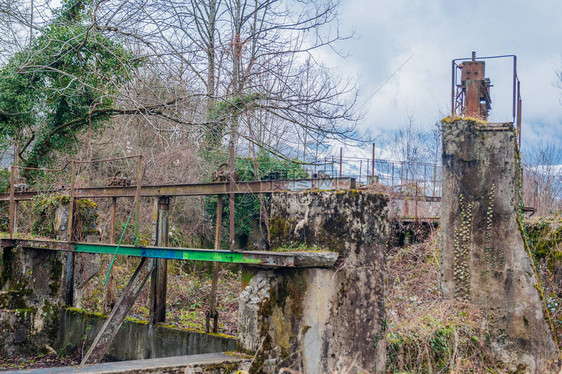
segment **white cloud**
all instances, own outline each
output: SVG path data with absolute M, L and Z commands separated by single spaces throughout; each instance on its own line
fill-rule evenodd
M 420 126 L 429 129 L 439 119 L 450 112 L 450 83 L 451 59 L 461 57 L 469 57 L 472 50 L 476 50 L 478 55 L 517 54 L 523 99 L 523 134 L 532 139 L 544 134 L 556 136 L 562 140 L 562 135 L 558 129 L 562 122 L 561 89 L 555 86 L 557 70 L 562 69 L 562 53 L 560 39 L 562 32 L 562 2 L 558 0 L 531 2 L 522 0 L 506 2 L 502 0 L 459 2 L 432 0 L 418 1 L 349 0 L 343 3 L 341 21 L 345 29 L 355 28 L 358 39 L 345 43 L 344 49 L 350 50 L 351 56 L 344 60 L 325 53 L 319 55 L 328 65 L 335 66 L 341 71 L 358 77 L 362 87 L 360 101 L 364 101 L 413 53 L 412 59 L 363 107 L 367 112 L 362 127 L 374 133 L 392 131 L 412 116 Z M 511 82 L 510 62 L 487 64 L 488 75 L 495 85 L 492 89 L 493 101 L 492 120 L 509 120 L 511 116 Z

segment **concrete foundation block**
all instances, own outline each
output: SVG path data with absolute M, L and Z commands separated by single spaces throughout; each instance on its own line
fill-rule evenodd
M 545 316 L 532 263 L 526 250 L 520 224 L 519 208 L 520 200 L 519 190 L 520 170 L 515 131 L 510 123 L 495 124 L 466 119 L 448 119 L 443 121 L 443 195 L 441 203 L 441 228 L 442 232 L 441 267 L 441 288 L 446 298 L 463 300 L 477 306 L 485 313 L 483 322 L 490 333 L 490 344 L 496 357 L 511 370 L 518 373 L 557 372 L 553 365 L 559 354 Z
M 283 268 L 268 270 L 245 267 L 243 277 L 243 290 L 240 296 L 239 317 L 239 337 L 243 348 L 257 353 L 252 372 L 277 372 L 284 367 L 311 374 L 331 372 L 335 369 L 348 366 L 354 361 L 356 365 L 372 372 L 383 372 L 385 362 L 384 249 L 388 234 L 387 206 L 388 200 L 385 195 L 352 191 L 326 192 L 325 191 L 275 194 L 272 198 L 272 245 L 335 251 L 340 254 L 335 268 L 305 268 L 299 269 Z

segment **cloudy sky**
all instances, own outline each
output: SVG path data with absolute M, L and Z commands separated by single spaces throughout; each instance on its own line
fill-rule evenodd
M 451 62 L 452 58 L 469 57 L 474 49 L 480 56 L 515 54 L 518 58 L 518 68 L 523 100 L 523 134 L 525 143 L 530 144 L 541 138 L 549 139 L 556 138 L 562 145 L 562 90 L 556 79 L 556 73 L 562 70 L 562 0 L 525 1 L 521 0 L 474 0 L 470 1 L 430 0 L 342 0 L 341 25 L 344 30 L 354 29 L 356 38 L 339 46 L 350 55 L 343 59 L 327 53 L 321 57 L 325 63 L 359 79 L 361 90 L 360 102 L 366 114 L 361 127 L 374 133 L 388 134 L 412 118 L 418 126 L 429 129 L 440 119 L 450 112 L 450 96 Z M 511 119 L 511 60 L 488 62 L 486 74 L 492 81 L 492 121 L 505 121 Z M 381 88 L 384 82 L 399 69 L 397 73 Z M 379 87 L 380 89 L 371 99 L 367 100 Z

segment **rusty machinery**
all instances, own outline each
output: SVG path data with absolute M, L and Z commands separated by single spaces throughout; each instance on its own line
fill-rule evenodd
M 476 53 L 472 52 L 471 58 L 461 58 L 452 60 L 451 113 L 452 116 L 460 116 L 476 118 L 482 120 L 487 121 L 491 108 L 490 87 L 492 87 L 490 79 L 485 77 L 485 60 L 505 58 L 509 58 L 513 59 L 513 84 L 512 121 L 517 130 L 519 146 L 521 145 L 521 111 L 522 103 L 520 91 L 520 82 L 517 75 L 517 57 L 514 55 L 502 55 L 496 56 L 480 57 L 476 61 Z

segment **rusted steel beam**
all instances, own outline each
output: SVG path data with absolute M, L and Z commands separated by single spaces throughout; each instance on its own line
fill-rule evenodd
M 356 189 L 356 183 L 354 178 L 327 178 L 323 179 L 301 179 L 266 181 L 235 182 L 232 187 L 232 193 L 237 194 L 256 194 L 286 191 L 299 191 L 315 189 L 326 190 L 333 190 Z M 222 182 L 168 185 L 152 185 L 141 186 L 140 197 L 181 196 L 194 196 L 225 195 L 230 194 L 230 182 Z M 75 198 L 102 198 L 125 197 L 135 197 L 137 186 L 129 186 L 125 187 L 88 187 L 75 189 Z M 39 193 L 68 193 L 65 189 L 36 192 L 31 191 L 14 193 L 14 201 L 30 200 Z M 1 193 L 0 201 L 10 201 L 10 193 Z
M 141 291 L 148 278 L 153 270 L 154 264 L 154 259 L 143 258 L 134 273 L 126 287 L 122 292 L 120 297 L 109 316 L 100 330 L 81 362 L 81 366 L 90 363 L 96 363 L 100 362 L 123 323 L 127 315 Z

